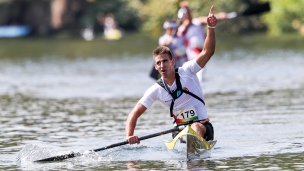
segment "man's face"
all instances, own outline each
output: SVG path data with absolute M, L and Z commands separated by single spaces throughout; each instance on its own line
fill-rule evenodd
M 174 74 L 174 66 L 175 62 L 174 59 L 170 59 L 170 56 L 167 54 L 160 54 L 154 57 L 155 64 L 154 62 L 154 65 L 156 70 L 158 70 L 161 75 L 165 78 L 169 77 L 172 73 L 173 72 Z

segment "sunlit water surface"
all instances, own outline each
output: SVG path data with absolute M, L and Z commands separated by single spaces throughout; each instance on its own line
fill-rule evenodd
M 127 115 L 147 88 L 155 82 L 148 76 L 152 66 L 151 47 L 149 52 L 132 55 L 124 53 L 118 55 L 82 56 L 72 58 L 54 55 L 42 55 L 37 58 L 11 59 L 7 57 L 0 59 L 0 150 L 0 166 L 7 170 L 142 170 L 299 170 L 304 170 L 304 76 L 304 62 L 303 51 L 298 49 L 291 49 L 287 50 L 274 47 L 260 50 L 255 45 L 248 43 L 253 47 L 248 49 L 236 46 L 231 48 L 218 51 L 207 65 L 204 71 L 202 86 L 205 94 L 205 99 L 209 115 L 215 130 L 215 138 L 217 143 L 211 157 L 203 160 L 187 161 L 181 156 L 168 152 L 162 140 L 171 140 L 170 134 L 142 141 L 140 145 L 126 145 L 94 153 L 89 150 L 96 149 L 125 140 L 124 132 Z M 141 136 L 158 132 L 171 128 L 171 120 L 168 113 L 159 103 L 155 103 L 139 120 L 135 133 Z M 52 156 L 71 153 L 80 152 L 82 156 L 60 162 L 37 163 L 32 161 Z

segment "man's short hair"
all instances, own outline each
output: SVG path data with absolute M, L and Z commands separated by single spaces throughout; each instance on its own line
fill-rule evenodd
M 169 48 L 165 46 L 160 46 L 156 48 L 153 52 L 153 58 L 158 55 L 163 54 L 168 54 L 170 58 L 171 61 L 172 57 L 173 59 L 172 54 Z

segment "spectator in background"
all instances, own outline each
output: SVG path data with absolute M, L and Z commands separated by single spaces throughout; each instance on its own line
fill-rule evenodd
M 116 22 L 112 13 L 110 13 L 105 16 L 103 16 L 105 15 L 101 13 L 97 15 L 97 18 L 100 24 L 104 26 L 104 37 L 109 40 L 117 40 L 121 38 L 122 36 L 122 32 L 119 27 L 118 27 Z
M 163 27 L 166 30 L 164 35 L 162 35 L 159 39 L 159 45 L 165 46 L 169 47 L 170 51 L 171 51 L 173 56 L 175 60 L 175 68 L 180 67 L 188 60 L 186 55 L 186 51 L 183 37 L 181 36 L 177 36 L 177 31 L 178 25 L 175 19 L 169 19 L 164 22 Z
M 192 18 L 192 16 L 191 12 L 189 8 L 189 3 L 186 1 L 182 1 L 180 4 L 180 9 L 178 12 L 178 17 L 181 21 L 181 25 L 178 27 L 177 36 L 182 37 L 183 37 L 186 50 L 186 53 L 188 60 L 196 59 L 194 58 L 202 51 L 204 44 L 205 38 L 205 34 L 203 25 L 206 24 L 206 20 L 208 16 L 201 16 L 196 18 Z M 219 20 L 222 20 L 227 19 L 227 13 L 223 12 L 219 13 L 213 15 Z M 203 69 L 197 73 L 198 78 L 202 83 L 202 79 Z

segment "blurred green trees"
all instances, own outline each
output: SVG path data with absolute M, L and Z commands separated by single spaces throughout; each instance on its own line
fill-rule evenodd
M 124 0 L 86 0 L 89 2 L 89 6 L 88 6 L 80 20 L 81 20 L 82 25 L 93 25 L 96 27 L 102 26 L 102 24 L 98 22 L 97 17 L 98 14 L 103 14 L 105 15 L 111 13 L 113 14 L 115 19 L 119 26 L 125 30 L 130 31 L 135 31 L 139 29 L 141 25 L 141 19 L 138 14 L 138 9 L 133 8 L 130 6 L 128 1 Z
M 169 18 L 177 18 L 177 13 L 181 0 L 61 0 L 67 2 L 63 19 L 63 26 L 56 30 L 75 31 L 88 27 L 93 27 L 97 31 L 102 31 L 103 27 L 101 23 L 97 20 L 97 15 L 112 13 L 116 21 L 121 28 L 127 31 L 138 31 L 151 33 L 153 35 L 159 35 L 163 33 L 162 25 L 165 20 Z M 218 22 L 217 30 L 221 32 L 232 33 L 240 33 L 252 31 L 266 31 L 272 35 L 279 35 L 283 33 L 297 32 L 304 36 L 304 12 L 301 11 L 304 4 L 304 0 L 188 0 L 193 17 L 204 16 L 208 15 L 210 7 L 214 5 L 214 13 L 223 12 L 239 12 L 238 17 Z M 54 0 L 0 0 L 0 25 L 21 24 L 27 24 L 33 27 L 41 34 L 47 34 L 52 30 L 50 22 L 52 17 L 50 8 L 51 4 Z M 262 14 L 243 16 L 240 14 L 252 3 L 262 3 L 264 2 L 270 2 L 271 10 Z
M 271 35 L 279 35 L 283 33 L 297 32 L 302 35 L 304 35 L 304 13 L 303 9 L 304 5 L 304 0 L 269 0 L 272 8 L 270 13 L 268 13 L 262 16 L 262 21 L 267 25 L 268 29 L 268 33 Z
M 168 18 L 177 18 L 177 12 L 179 8 L 179 4 L 182 0 L 161 0 L 163 1 L 155 0 L 129 0 L 130 4 L 135 8 L 139 10 L 140 19 L 141 17 L 144 21 L 141 30 L 151 32 L 154 34 L 160 34 L 162 31 L 162 26 L 164 21 Z M 209 10 L 212 5 L 214 5 L 214 13 L 225 12 L 236 12 L 240 13 L 248 7 L 247 2 L 243 0 L 205 0 L 189 0 L 190 7 L 193 17 L 206 16 L 209 14 Z M 224 32 L 232 32 L 236 33 L 254 30 L 256 31 L 265 30 L 265 24 L 260 21 L 260 15 L 255 15 L 244 17 L 241 14 L 239 17 L 232 19 L 219 22 L 218 26 L 218 30 Z
M 304 35 L 304 13 L 302 9 L 304 5 L 304 0 L 189 0 L 191 10 L 194 18 L 203 15 L 207 15 L 211 6 L 214 5 L 214 13 L 223 12 L 234 12 L 242 13 L 250 4 L 270 2 L 270 11 L 261 14 L 246 16 L 239 15 L 239 17 L 232 19 L 221 21 L 218 24 L 218 30 L 222 32 L 233 33 L 239 33 L 251 31 L 266 31 L 271 35 L 279 35 L 285 33 L 293 33 L 297 32 L 301 35 Z M 138 10 L 139 17 L 143 20 L 141 30 L 158 34 L 162 31 L 162 23 L 168 18 L 176 18 L 179 7 L 180 0 L 128 0 L 131 6 Z

